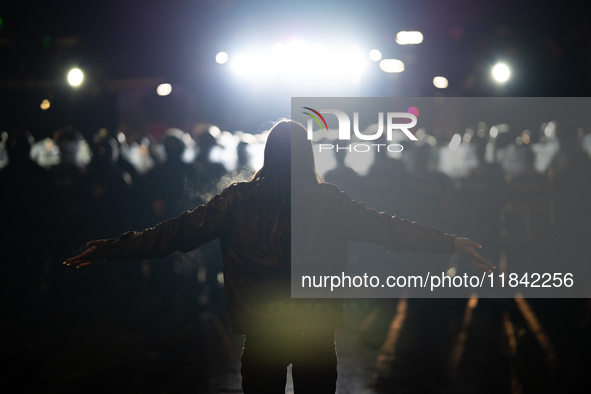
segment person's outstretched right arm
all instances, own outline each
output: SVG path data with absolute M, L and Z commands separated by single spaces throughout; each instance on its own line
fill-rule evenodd
M 232 191 L 228 188 L 211 199 L 207 204 L 197 207 L 192 212 L 187 211 L 181 214 L 180 217 L 168 220 L 141 232 L 128 232 L 116 239 L 104 240 L 97 240 L 88 242 L 90 248 L 84 252 L 65 261 L 64 264 L 80 267 L 89 265 L 97 261 L 105 259 L 109 261 L 147 259 L 163 257 L 176 251 L 187 252 L 196 248 L 222 235 L 227 227 L 227 218 Z
M 467 238 L 457 238 L 436 228 L 426 226 L 365 207 L 364 203 L 353 200 L 346 192 L 339 192 L 335 186 L 329 193 L 340 193 L 335 199 L 344 230 L 348 239 L 352 241 L 369 242 L 381 245 L 392 251 L 425 252 L 448 254 L 457 252 L 469 261 L 471 265 L 488 272 L 496 267 L 477 253 L 475 249 L 482 246 Z

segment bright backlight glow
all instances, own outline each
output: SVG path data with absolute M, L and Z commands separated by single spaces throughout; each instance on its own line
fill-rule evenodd
M 273 53 L 276 55 L 281 55 L 285 54 L 286 50 L 286 46 L 282 43 L 275 43 L 273 47 Z
M 340 79 L 344 81 L 359 81 L 360 77 L 365 73 L 368 63 L 366 52 L 354 45 L 342 46 L 325 45 L 317 42 L 313 46 L 303 40 L 293 40 L 286 43 L 277 43 L 266 48 L 256 48 L 233 55 L 229 63 L 232 70 L 237 76 L 259 81 L 270 81 L 276 78 L 288 81 L 334 81 Z
M 68 81 L 70 85 L 75 87 L 80 85 L 83 81 L 84 77 L 83 73 L 80 69 L 76 68 L 70 70 L 67 77 Z
M 492 72 L 494 79 L 499 82 L 505 82 L 509 79 L 510 75 L 510 70 L 508 66 L 502 63 L 499 63 L 493 67 Z

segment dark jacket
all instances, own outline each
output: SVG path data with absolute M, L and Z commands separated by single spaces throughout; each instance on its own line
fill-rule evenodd
M 348 194 L 339 191 L 336 186 L 324 183 L 311 185 L 292 201 L 291 252 L 282 254 L 288 258 L 277 258 L 277 245 L 272 245 L 266 231 L 254 228 L 258 213 L 255 208 L 261 197 L 257 183 L 246 182 L 232 185 L 203 205 L 174 219 L 170 219 L 142 232 L 128 232 L 111 242 L 107 260 L 127 260 L 163 257 L 176 251 L 187 252 L 219 237 L 224 264 L 224 283 L 229 312 L 234 332 L 243 334 L 260 333 L 270 330 L 306 332 L 316 330 L 333 330 L 342 327 L 343 299 L 291 299 L 291 264 L 327 264 L 331 267 L 345 267 L 347 259 L 348 241 L 363 241 L 375 243 L 394 251 L 454 253 L 453 237 L 437 229 L 427 227 L 367 208 L 364 204 L 351 199 Z

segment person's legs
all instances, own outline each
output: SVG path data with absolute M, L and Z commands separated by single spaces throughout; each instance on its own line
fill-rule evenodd
M 322 394 L 334 394 L 336 390 L 337 370 L 337 358 L 334 340 L 334 332 L 326 332 L 328 333 L 307 334 L 300 336 L 292 348 L 293 353 L 292 358 L 292 373 L 294 385 L 294 392 L 299 393 Z
M 287 367 L 290 362 L 286 359 L 285 344 L 275 339 L 266 336 L 248 335 L 245 339 L 244 345 L 241 357 L 242 364 L 241 368 L 242 382 L 242 387 L 245 394 L 284 394 L 285 390 L 287 374 Z

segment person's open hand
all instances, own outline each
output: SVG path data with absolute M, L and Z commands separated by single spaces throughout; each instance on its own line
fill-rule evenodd
M 485 271 L 490 273 L 492 269 L 496 268 L 493 264 L 488 261 L 478 253 L 475 249 L 481 248 L 481 245 L 467 238 L 456 238 L 454 241 L 454 247 L 456 252 L 457 252 L 469 261 L 471 265 L 479 268 Z
M 90 241 L 86 244 L 92 247 L 83 252 L 78 255 L 68 259 L 62 263 L 68 266 L 74 265 L 78 268 L 92 264 L 92 263 L 103 259 L 107 257 L 107 253 L 108 247 L 107 245 L 108 241 L 103 239 L 104 240 L 98 240 Z

